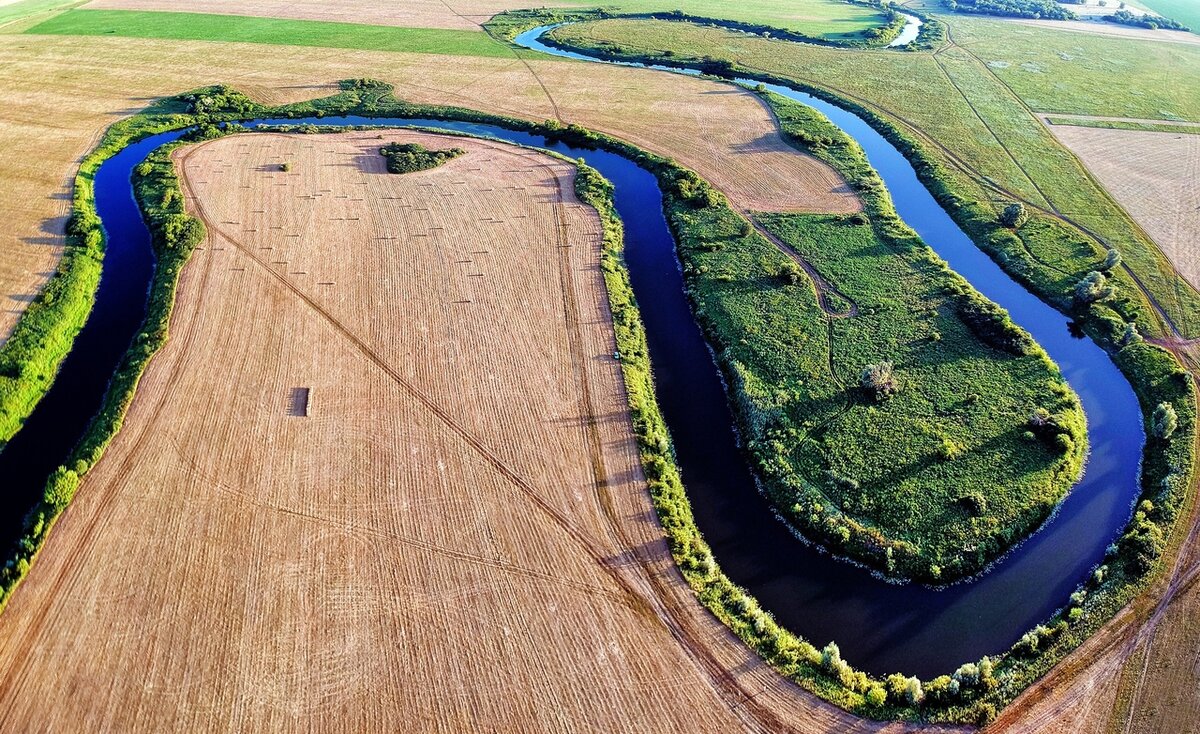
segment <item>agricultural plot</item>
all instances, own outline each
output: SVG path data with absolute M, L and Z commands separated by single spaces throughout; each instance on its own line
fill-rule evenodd
M 555 0 L 533 3 L 516 0 L 410 0 L 398 4 L 364 0 L 351 0 L 334 4 L 317 0 L 267 0 L 263 2 L 247 3 L 236 0 L 202 0 L 186 5 L 189 12 L 246 15 L 415 27 L 477 30 L 480 24 L 502 10 L 533 7 L 595 7 L 597 3 L 580 0 Z M 612 0 L 602 5 L 626 12 L 672 11 L 681 8 L 696 15 L 775 25 L 804 33 L 835 39 L 858 37 L 863 31 L 885 24 L 886 20 L 878 10 L 867 5 L 854 5 L 834 0 L 792 0 L 784 4 L 773 0 L 747 0 L 732 5 L 721 0 Z M 180 4 L 171 0 L 93 0 L 84 6 L 89 9 L 108 9 L 178 11 Z
M 0 705 L 6 728 L 23 729 L 85 724 L 92 730 L 195 730 L 219 718 L 238 730 L 404 729 L 421 720 L 432 727 L 517 729 L 539 720 L 547 731 L 597 726 L 613 731 L 731 730 L 738 722 L 661 618 L 662 603 L 650 597 L 650 573 L 679 586 L 651 510 L 628 420 L 599 265 L 600 221 L 573 196 L 570 165 L 497 144 L 405 133 L 385 138 L 469 152 L 429 172 L 387 175 L 376 132 L 335 136 L 240 136 L 186 150 L 178 158 L 191 208 L 206 221 L 211 236 L 186 269 L 172 325 L 174 337 L 149 370 L 121 435 L 85 485 L 39 560 L 38 572 L 0 618 Z M 297 388 L 312 390 L 302 412 L 294 400 Z
M 267 0 L 251 3 L 240 0 L 195 0 L 186 4 L 187 12 L 226 15 L 242 15 L 255 17 L 323 21 L 418 28 L 439 28 L 478 31 L 480 23 L 505 10 L 526 7 L 528 3 L 521 0 L 454 0 L 448 3 L 437 0 L 406 0 L 402 3 L 384 3 L 377 0 L 343 0 L 333 3 L 316 0 Z M 91 0 L 83 8 L 100 10 L 179 11 L 182 5 L 174 0 Z M 571 3 L 551 0 L 540 5 L 552 7 Z
M 537 120 L 558 118 L 609 132 L 646 148 L 672 157 L 697 170 L 746 208 L 841 212 L 856 211 L 857 199 L 829 167 L 795 151 L 782 140 L 768 110 L 751 95 L 699 80 L 669 78 L 658 74 L 555 61 L 520 62 L 514 58 L 460 57 L 454 65 L 437 56 L 291 47 L 285 55 L 273 46 L 92 37 L 83 45 L 74 37 L 0 35 L 0 103 L 6 112 L 0 123 L 0 155 L 7 163 L 0 175 L 0 216 L 8 223 L 0 238 L 0 295 L 7 297 L 0 313 L 0 339 L 7 335 L 28 300 L 37 294 L 57 263 L 75 163 L 95 142 L 100 131 L 114 120 L 142 108 L 154 98 L 190 88 L 233 80 L 261 101 L 275 104 L 327 94 L 331 80 L 357 76 L 365 69 L 396 85 L 399 96 L 415 101 L 459 105 Z M 54 110 L 54 128 L 41 124 L 48 110 Z M 55 79 L 52 89 L 42 82 Z
M 1200 195 L 1195 184 L 1200 178 L 1200 136 L 1185 133 L 1155 132 L 1056 125 L 1049 129 L 1082 160 L 1114 197 L 1141 225 L 1170 259 L 1180 273 L 1195 286 L 1200 287 L 1200 254 L 1196 247 L 1200 234 Z

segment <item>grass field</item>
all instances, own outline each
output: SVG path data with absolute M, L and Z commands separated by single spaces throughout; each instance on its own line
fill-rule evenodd
M 673 216 L 705 234 L 690 236 L 684 243 L 685 274 L 734 391 L 744 441 L 779 512 L 808 536 L 886 573 L 928 581 L 949 580 L 976 572 L 1042 521 L 1075 481 L 1084 453 L 1083 415 L 1058 371 L 1022 331 L 971 327 L 967 319 L 985 310 L 909 229 L 887 223 L 894 210 L 859 147 L 819 115 L 777 96 L 772 102 L 785 128 L 799 139 L 834 141 L 813 147 L 816 154 L 836 167 L 864 197 L 864 215 L 755 215 L 766 231 L 823 277 L 823 305 L 806 277 L 789 286 L 785 258 L 759 237 L 729 240 L 728 225 L 708 212 L 673 211 Z M 884 362 L 894 364 L 897 393 L 883 401 L 859 387 L 863 369 Z M 1026 435 L 1030 415 L 1039 408 L 1050 411 L 1069 438 L 1068 449 Z
M 501 10 L 532 7 L 594 7 L 599 5 L 625 12 L 654 12 L 681 9 L 694 15 L 773 25 L 806 34 L 835 40 L 857 38 L 866 30 L 885 24 L 887 19 L 877 8 L 832 0 L 747 0 L 733 4 L 717 0 L 606 0 L 602 3 L 583 0 L 558 0 L 532 3 L 515 0 L 409 0 L 399 4 L 381 3 L 375 0 L 343 0 L 335 4 L 316 0 L 268 0 L 251 4 L 233 0 L 201 0 L 188 3 L 188 11 L 349 22 L 416 27 L 474 29 Z M 87 8 L 171 11 L 179 10 L 179 3 L 172 0 L 91 0 Z
M 1084 162 L 1114 197 L 1141 225 L 1170 259 L 1180 273 L 1196 287 L 1200 288 L 1200 254 L 1195 246 L 1200 237 L 1200 195 L 1195 184 L 1200 178 L 1200 136 L 1188 133 L 1190 129 L 1177 127 L 1174 132 L 1111 129 L 1069 126 L 1052 126 L 1053 133 Z M 1191 128 L 1190 132 L 1200 132 L 1200 128 Z
M 1011 87 L 1034 111 L 1151 119 L 1200 121 L 1200 45 L 1155 42 L 1058 32 L 1046 28 L 1008 24 L 993 19 L 955 19 L 953 30 L 955 41 L 971 49 L 991 71 Z
M 607 20 L 559 29 L 554 34 L 568 43 L 654 56 L 660 51 L 671 51 L 676 60 L 695 56 L 695 49 L 710 49 L 709 55 L 735 60 L 741 68 L 844 94 L 921 140 L 930 155 L 945 167 L 945 178 L 956 199 L 990 222 L 1015 197 L 1051 213 L 1046 227 L 1021 229 L 1022 243 L 1006 250 L 1005 256 L 1021 270 L 1020 276 L 1043 282 L 1045 295 L 1061 304 L 1069 300 L 1069 289 L 1104 257 L 1102 246 L 1077 232 L 1054 224 L 1059 216 L 1094 233 L 1105 245 L 1117 248 L 1165 313 L 1185 335 L 1200 334 L 1200 296 L 1189 289 L 1180 290 L 1171 264 L 1003 80 L 993 75 L 984 61 L 965 45 L 950 46 L 936 55 L 847 50 L 768 40 L 683 23 Z M 1157 329 L 1149 307 L 1129 305 L 1125 318 L 1134 318 L 1138 308 L 1145 328 Z M 1123 286 L 1131 300 L 1141 300 L 1131 280 Z M 861 74 L 861 64 L 871 64 L 872 74 Z
M 79 36 L 112 35 L 122 37 L 179 40 L 232 42 L 398 52 L 495 57 L 512 57 L 513 51 L 481 32 L 433 28 L 412 28 L 345 23 L 194 13 L 109 10 L 71 10 L 55 16 L 29 29 L 27 33 Z
M 479 25 L 498 12 L 527 6 L 527 1 L 515 0 L 409 0 L 399 3 L 374 0 L 343 0 L 333 3 L 322 0 L 261 0 L 251 3 L 240 0 L 190 0 L 186 5 L 187 12 L 303 20 L 327 21 L 416 28 L 441 28 L 472 31 L 479 31 Z M 181 11 L 181 4 L 175 0 L 92 0 L 83 6 L 88 9 L 167 11 Z M 542 0 L 537 4 L 551 7 L 572 4 L 567 0 L 552 2 Z
M 1169 121 L 1154 122 L 1123 118 L 1100 118 L 1081 116 L 1062 117 L 1058 116 L 1045 116 L 1046 123 L 1053 126 L 1082 127 L 1105 129 L 1168 133 L 1177 135 L 1182 134 L 1200 134 L 1200 123 L 1173 122 Z

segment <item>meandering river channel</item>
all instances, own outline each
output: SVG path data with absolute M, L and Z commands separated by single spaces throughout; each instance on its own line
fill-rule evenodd
M 818 109 L 861 144 L 891 192 L 899 213 L 952 267 L 1008 312 L 1046 348 L 1081 398 L 1088 417 L 1091 454 L 1084 477 L 1040 531 L 977 578 L 942 589 L 891 584 L 800 541 L 778 520 L 758 491 L 738 446 L 722 383 L 684 294 L 682 276 L 654 177 L 629 160 L 605 151 L 578 149 L 537 136 L 479 124 L 396 118 L 335 117 L 253 121 L 250 126 L 306 123 L 337 126 L 426 127 L 482 135 L 559 152 L 586 161 L 614 183 L 616 207 L 625 224 L 626 258 L 646 327 L 659 397 L 698 524 L 726 573 L 755 596 L 781 623 L 819 646 L 834 639 L 852 665 L 879 675 L 899 671 L 926 678 L 951 671 L 960 663 L 1003 650 L 1060 606 L 1097 563 L 1127 520 L 1138 491 L 1138 466 L 1144 438 L 1138 403 L 1128 382 L 1097 344 L 1071 335 L 1068 319 L 1027 292 L 975 246 L 933 199 L 899 151 L 856 115 L 788 87 L 767 85 L 772 90 Z M 177 130 L 137 142 L 103 164 L 96 177 L 97 209 L 110 240 L 96 307 L 49 393 L 0 457 L 10 511 L 0 528 L 5 540 L 18 536 L 21 514 L 35 503 L 47 475 L 68 455 L 99 408 L 106 384 L 145 314 L 145 298 L 153 266 L 150 238 L 132 194 L 131 171 L 152 150 L 183 135 Z M 543 45 L 538 39 L 547 26 L 519 36 L 518 44 L 559 56 L 597 61 Z

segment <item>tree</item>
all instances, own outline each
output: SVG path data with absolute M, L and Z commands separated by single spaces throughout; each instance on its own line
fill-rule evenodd
M 876 707 L 881 707 L 886 703 L 887 693 L 883 687 L 878 685 L 872 685 L 867 692 L 866 699 L 870 705 Z
M 1151 419 L 1151 429 L 1154 436 L 1164 441 L 1169 440 L 1176 429 L 1178 424 L 1178 418 L 1175 410 L 1171 404 L 1166 402 L 1162 402 L 1156 407 Z
M 862 372 L 860 378 L 861 386 L 866 390 L 878 401 L 883 401 L 896 393 L 898 389 L 894 373 L 894 366 L 889 360 L 876 364 L 868 365 Z
M 1103 300 L 1112 296 L 1116 289 L 1108 285 L 1108 278 L 1100 271 L 1092 271 L 1077 283 L 1074 290 L 1074 295 L 1077 303 L 1083 305 Z
M 1109 271 L 1119 266 L 1122 262 L 1122 256 L 1119 250 L 1115 249 L 1108 249 L 1104 262 L 1102 266 L 1102 270 Z
M 946 675 L 942 675 L 930 682 L 925 692 L 926 696 L 932 701 L 936 703 L 948 703 L 957 698 L 960 691 L 960 683 L 956 680 Z
M 1019 228 L 1028 219 L 1027 211 L 1022 203 L 1016 202 L 1005 207 L 999 218 L 1000 223 L 1004 226 L 1010 228 Z

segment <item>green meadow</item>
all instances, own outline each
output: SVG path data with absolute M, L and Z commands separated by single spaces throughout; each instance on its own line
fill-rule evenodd
M 31 34 L 94 36 L 104 35 L 137 38 L 196 41 L 233 42 L 350 49 L 357 50 L 495 57 L 512 56 L 513 50 L 482 32 L 441 29 L 411 28 L 301 20 L 247 17 L 191 13 L 74 9 L 55 16 L 27 30 Z

